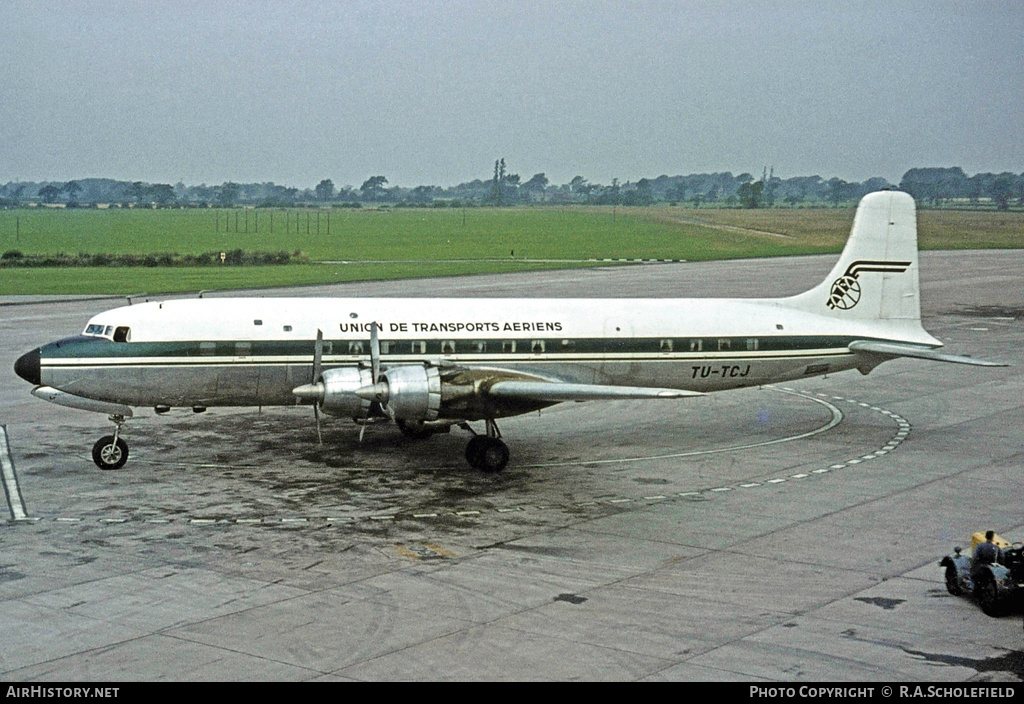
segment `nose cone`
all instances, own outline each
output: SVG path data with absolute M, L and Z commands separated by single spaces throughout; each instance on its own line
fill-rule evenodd
M 40 367 L 40 349 L 36 348 L 20 357 L 16 362 L 14 368 L 16 374 L 30 383 L 37 386 L 41 384 Z

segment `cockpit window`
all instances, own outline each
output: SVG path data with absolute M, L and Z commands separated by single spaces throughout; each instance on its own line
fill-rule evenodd
M 83 334 L 88 336 L 103 337 L 119 342 L 128 342 L 130 339 L 130 328 L 127 326 L 120 326 L 116 327 L 111 325 L 88 324 Z

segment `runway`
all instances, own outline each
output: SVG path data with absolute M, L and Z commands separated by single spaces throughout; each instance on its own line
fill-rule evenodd
M 922 252 L 923 325 L 953 352 L 1008 362 L 1008 368 L 977 368 L 914 360 L 889 361 L 865 377 L 855 372 L 684 401 L 571 403 L 501 423 L 513 460 L 500 477 L 481 475 L 464 465 L 465 432 L 412 442 L 387 425 L 369 427 L 361 444 L 354 424 L 328 421 L 320 447 L 309 408 L 153 412 L 144 409 L 126 426 L 133 457 L 122 471 L 100 472 L 89 459 L 91 444 L 111 427 L 103 416 L 51 406 L 35 398 L 11 370 L 16 357 L 43 342 L 80 331 L 90 315 L 117 303 L 89 300 L 0 306 L 0 404 L 22 516 L 11 505 L 0 531 L 0 677 L 9 682 L 181 680 L 563 680 L 801 682 L 834 681 L 1018 681 L 1024 674 L 1022 614 L 990 619 L 972 602 L 946 594 L 938 561 L 977 530 L 994 529 L 1009 540 L 1024 540 L 1018 488 L 1024 449 L 1024 251 Z M 772 296 L 798 293 L 824 278 L 835 256 L 621 267 L 288 289 L 272 295 L 633 296 Z

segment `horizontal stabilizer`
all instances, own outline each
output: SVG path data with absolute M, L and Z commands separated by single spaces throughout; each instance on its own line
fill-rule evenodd
M 909 344 L 893 342 L 883 342 L 858 340 L 849 343 L 849 349 L 856 352 L 867 352 L 896 357 L 908 357 L 978 366 L 995 367 L 1004 367 L 1008 364 L 976 359 L 968 356 L 955 355 L 941 352 L 936 349 Z
M 506 380 L 493 383 L 488 390 L 489 394 L 496 397 L 558 402 L 573 401 L 631 399 L 669 399 L 700 396 L 704 393 L 675 389 L 620 386 L 517 380 Z

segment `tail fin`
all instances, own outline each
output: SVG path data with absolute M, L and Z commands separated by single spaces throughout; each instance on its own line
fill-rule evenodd
M 905 193 L 894 191 L 879 191 L 865 196 L 859 204 L 850 236 L 837 264 L 823 282 L 807 292 L 781 301 L 783 305 L 807 312 L 849 321 L 887 321 L 890 332 L 899 330 L 924 343 L 937 342 L 921 329 L 916 214 L 913 198 Z
M 850 332 L 865 338 L 849 342 L 850 350 L 876 359 L 862 368 L 868 370 L 881 361 L 897 357 L 911 357 L 979 366 L 1007 366 L 1003 364 L 937 351 L 943 345 L 921 327 L 916 215 L 913 197 L 901 192 L 881 191 L 866 195 L 859 204 L 850 236 L 838 262 L 823 282 L 805 293 L 775 301 L 781 306 L 851 323 Z

